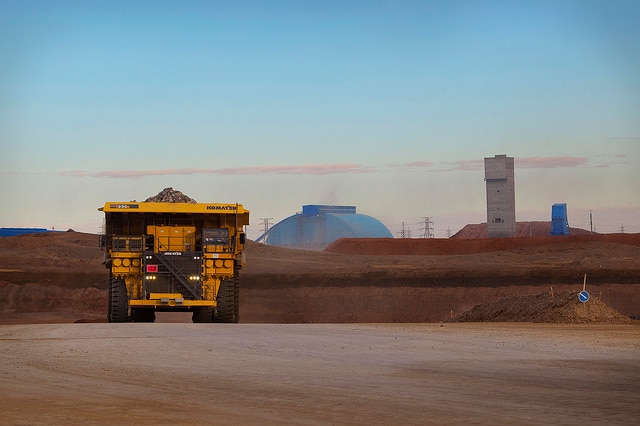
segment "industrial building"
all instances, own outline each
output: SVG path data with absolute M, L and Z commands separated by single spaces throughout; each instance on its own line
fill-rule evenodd
M 356 206 L 304 205 L 302 211 L 279 222 L 262 235 L 256 241 L 271 245 L 283 247 L 313 250 L 322 250 L 339 238 L 392 238 L 392 234 L 385 225 L 373 217 L 361 214 L 356 214 Z
M 566 203 L 557 203 L 552 205 L 551 226 L 550 234 L 555 236 L 570 235 L 570 230 L 568 222 L 567 205 Z
M 514 165 L 514 158 L 503 155 L 496 155 L 493 157 L 484 158 L 487 206 L 487 229 L 489 238 L 493 238 L 516 237 L 515 200 Z
M 4 228 L 0 228 L 0 237 L 10 236 L 14 236 L 26 234 L 52 232 L 54 231 L 44 228 L 6 228 L 2 227 Z

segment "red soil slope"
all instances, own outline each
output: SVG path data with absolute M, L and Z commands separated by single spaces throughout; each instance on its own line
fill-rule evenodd
M 546 292 L 581 289 L 584 274 L 588 274 L 589 289 L 594 296 L 626 315 L 640 315 L 640 234 L 610 235 L 516 238 L 495 240 L 482 239 L 416 240 L 339 240 L 326 252 L 284 249 L 248 242 L 246 249 L 247 265 L 241 272 L 240 322 L 410 322 L 439 321 L 470 309 L 475 305 L 502 298 Z M 0 238 L 0 298 L 6 302 L 0 306 L 0 323 L 17 322 L 41 322 L 104 321 L 106 313 L 107 270 L 101 265 L 102 253 L 98 247 L 96 235 L 66 232 Z
M 550 235 L 551 223 L 542 221 L 531 221 L 527 222 L 516 222 L 516 237 L 548 236 Z M 478 238 L 488 238 L 486 222 L 481 224 L 468 224 L 450 238 L 463 238 L 467 239 Z M 571 235 L 589 235 L 593 233 L 583 229 L 570 227 Z
M 509 251 L 536 246 L 563 247 L 570 249 L 577 244 L 592 243 L 611 243 L 628 245 L 640 247 L 640 234 L 595 234 L 593 235 L 550 236 L 525 237 L 490 239 L 486 238 L 470 239 L 455 238 L 441 239 L 339 239 L 327 247 L 324 251 L 329 253 L 383 255 L 462 255 L 500 251 Z

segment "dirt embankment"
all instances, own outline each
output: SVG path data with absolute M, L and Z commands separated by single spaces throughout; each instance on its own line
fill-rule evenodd
M 597 234 L 593 235 L 543 236 L 504 238 L 486 238 L 464 239 L 459 238 L 439 239 L 386 239 L 378 238 L 366 239 L 346 238 L 337 240 L 326 248 L 324 252 L 333 253 L 371 255 L 421 255 L 426 256 L 463 255 L 529 249 L 533 247 L 546 246 L 536 251 L 550 255 L 559 255 L 563 252 L 567 252 L 571 257 L 575 257 L 575 250 L 587 247 L 595 247 L 595 244 L 604 244 L 640 247 L 640 234 Z
M 279 248 L 248 242 L 246 250 L 248 264 L 241 273 L 241 322 L 422 322 L 446 320 L 479 304 L 509 297 L 581 289 L 584 274 L 588 275 L 588 288 L 593 296 L 627 316 L 640 316 L 640 234 L 518 238 L 497 240 L 412 240 L 339 240 L 326 253 Z M 0 308 L 0 322 L 101 321 L 106 317 L 107 272 L 101 263 L 103 254 L 98 248 L 96 235 L 67 232 L 26 235 L 0 238 L 0 295 L 6 302 Z
M 550 292 L 524 296 L 513 296 L 503 299 L 488 302 L 474 306 L 471 310 L 455 316 L 449 321 L 456 322 L 484 322 L 488 321 L 501 322 L 565 323 L 593 323 L 626 324 L 632 323 L 631 319 L 621 314 L 597 298 L 591 298 L 586 302 L 580 301 L 578 291 L 564 291 L 559 293 Z
M 516 222 L 516 237 L 549 236 L 551 228 L 551 221 L 530 221 L 526 222 Z M 469 239 L 488 238 L 487 223 L 482 223 L 480 224 L 468 224 L 452 236 L 453 239 Z M 570 235 L 590 235 L 594 234 L 593 232 L 579 228 L 574 228 L 570 227 Z

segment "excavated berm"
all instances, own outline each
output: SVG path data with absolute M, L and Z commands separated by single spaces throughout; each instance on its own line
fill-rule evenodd
M 604 303 L 599 298 L 589 298 L 581 302 L 578 291 L 564 291 L 556 294 L 550 292 L 525 296 L 515 296 L 477 305 L 470 310 L 452 318 L 450 322 L 523 322 L 546 323 L 592 323 L 625 324 L 633 323 L 631 319 L 623 315 Z
M 240 273 L 240 322 L 253 323 L 429 322 L 463 319 L 460 315 L 486 303 L 500 303 L 475 321 L 547 321 L 541 313 L 549 311 L 549 305 L 542 303 L 542 294 L 552 298 L 554 309 L 565 313 L 551 315 L 550 322 L 563 322 L 566 315 L 565 307 L 558 305 L 566 293 L 580 291 L 585 285 L 592 298 L 583 306 L 573 295 L 568 299 L 578 312 L 594 310 L 601 302 L 626 317 L 640 318 L 640 239 L 638 234 L 608 236 L 519 238 L 496 240 L 390 240 L 338 241 L 330 251 L 320 252 L 286 249 L 247 242 L 246 251 L 247 266 Z M 106 321 L 108 272 L 102 264 L 103 254 L 98 247 L 97 235 L 72 232 L 51 233 L 0 238 L 0 298 L 5 301 L 0 310 L 0 323 Z M 608 321 L 605 316 L 597 315 L 592 321 Z M 514 312 L 510 305 L 523 307 Z M 517 299 L 530 295 L 533 299 Z M 187 314 L 185 322 L 192 321 Z

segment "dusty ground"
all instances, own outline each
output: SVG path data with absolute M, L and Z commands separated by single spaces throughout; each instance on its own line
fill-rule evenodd
M 242 270 L 240 324 L 178 324 L 190 321 L 189 314 L 160 313 L 155 324 L 58 324 L 105 321 L 107 272 L 102 265 L 96 235 L 69 232 L 0 238 L 0 410 L 3 424 L 302 424 L 607 424 L 634 425 L 640 423 L 640 325 L 635 321 L 628 324 L 438 323 L 452 318 L 476 321 L 532 321 L 542 313 L 546 322 L 588 322 L 612 317 L 610 306 L 626 316 L 640 315 L 640 234 L 612 236 L 532 237 L 505 240 L 471 239 L 433 240 L 341 241 L 324 253 L 268 247 L 252 243 L 247 245 L 247 267 Z M 592 299 L 587 306 L 575 301 L 575 292 L 581 290 L 585 273 Z
M 22 425 L 51 424 L 389 424 L 517 424 L 636 425 L 640 420 L 640 327 L 632 325 L 582 325 L 449 323 L 445 324 L 228 324 L 65 324 L 0 326 L 0 408 L 3 424 Z

